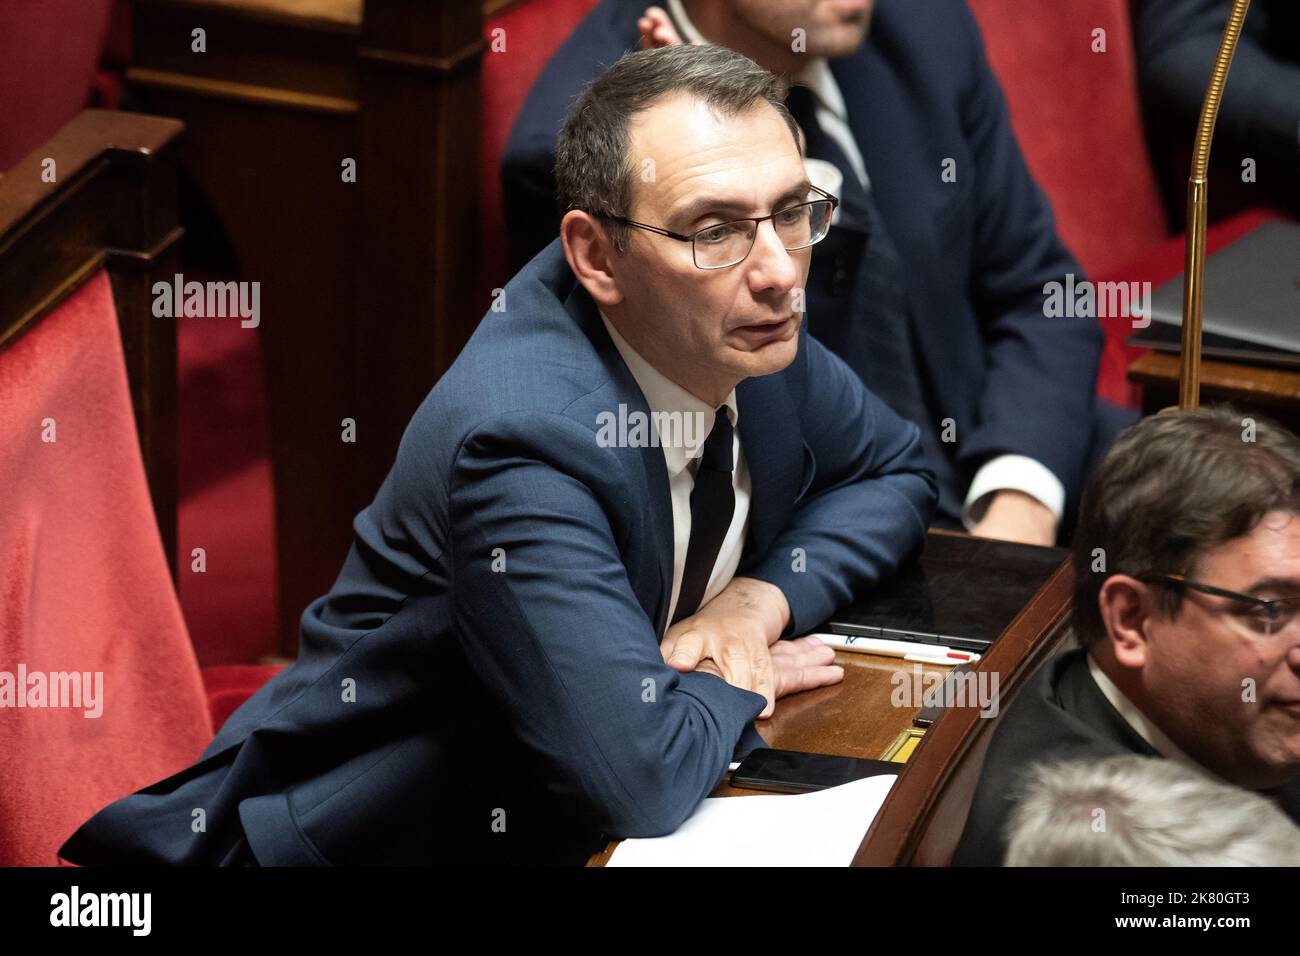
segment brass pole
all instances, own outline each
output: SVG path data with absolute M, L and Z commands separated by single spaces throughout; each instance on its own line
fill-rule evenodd
M 1198 125 L 1188 190 L 1186 259 L 1185 263 L 1179 394 L 1179 408 L 1184 411 L 1195 410 L 1199 404 L 1205 257 L 1208 202 L 1208 169 L 1212 141 L 1223 92 L 1251 0 L 1234 0 L 1218 54 Z

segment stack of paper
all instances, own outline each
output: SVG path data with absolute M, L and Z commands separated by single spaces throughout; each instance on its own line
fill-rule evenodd
M 897 776 L 888 773 L 808 794 L 708 798 L 674 834 L 657 838 L 624 840 L 613 853 L 608 866 L 848 866 Z

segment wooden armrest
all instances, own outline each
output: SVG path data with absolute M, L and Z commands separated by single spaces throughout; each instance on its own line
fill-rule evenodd
M 0 179 L 0 351 L 9 345 L 101 270 L 109 271 L 142 454 L 162 539 L 170 557 L 174 555 L 176 508 L 176 328 L 174 320 L 152 316 L 152 282 L 173 273 L 182 233 L 177 220 L 175 163 L 172 145 L 184 127 L 176 120 L 119 112 L 89 110 L 82 113 Z

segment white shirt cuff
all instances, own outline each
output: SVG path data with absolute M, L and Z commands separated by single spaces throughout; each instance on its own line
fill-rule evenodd
M 1059 524 L 1064 511 L 1065 489 L 1059 479 L 1043 464 L 1027 456 L 1014 454 L 1004 454 L 990 460 L 979 469 L 970 486 L 963 509 L 962 520 L 968 532 L 982 519 L 993 494 L 1002 490 L 1015 490 L 1030 495 L 1050 510 Z

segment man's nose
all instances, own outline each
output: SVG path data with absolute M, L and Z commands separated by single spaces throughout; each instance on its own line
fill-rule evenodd
M 1300 638 L 1293 638 L 1289 646 L 1286 660 L 1289 667 L 1298 674 L 1300 674 Z
M 797 263 L 780 238 L 772 220 L 769 219 L 759 224 L 753 247 L 747 261 L 751 290 L 756 293 L 773 290 L 787 292 L 796 284 L 799 272 Z

